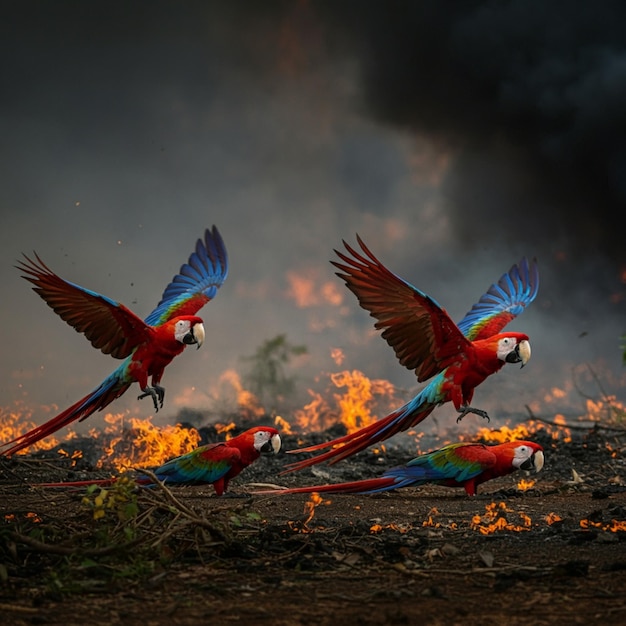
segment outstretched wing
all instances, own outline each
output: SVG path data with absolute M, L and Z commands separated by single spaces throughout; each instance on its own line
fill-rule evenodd
M 378 320 L 374 326 L 378 329 L 383 329 L 382 336 L 394 350 L 397 357 L 402 365 L 415 372 L 420 383 L 430 378 L 447 367 L 467 346 L 469 341 L 460 331 L 444 309 L 433 299 L 388 270 L 370 251 L 357 234 L 357 240 L 365 256 L 357 252 L 344 241 L 344 245 L 351 256 L 335 251 L 344 263 L 330 261 L 342 272 L 337 274 L 357 297 L 361 306 L 370 312 L 371 316 Z
M 488 290 L 463 318 L 458 327 L 468 339 L 473 340 L 484 339 L 499 333 L 505 326 L 522 312 L 536 297 L 539 285 L 538 267 L 535 258 L 530 262 L 524 257 L 496 282 Z
M 397 487 L 408 486 L 419 481 L 453 481 L 461 483 L 474 478 L 496 463 L 496 455 L 482 444 L 466 443 L 454 443 L 433 452 L 417 457 L 405 465 L 386 471 L 383 476 L 388 477 L 395 477 Z
M 148 338 L 150 330 L 144 321 L 123 305 L 97 293 L 60 278 L 35 254 L 35 261 L 24 254 L 25 261 L 20 262 L 16 267 L 24 272 L 23 277 L 34 285 L 34 289 L 59 316 L 79 332 L 84 334 L 94 347 L 116 358 L 126 358 L 134 348 Z
M 202 446 L 186 454 L 169 461 L 155 470 L 155 474 L 159 479 L 171 484 L 206 484 L 213 483 L 226 475 L 233 465 L 241 459 L 240 451 L 221 442 Z
M 147 324 L 159 325 L 174 317 L 182 315 L 193 315 L 216 295 L 218 289 L 223 283 L 227 276 L 228 270 L 228 260 L 226 248 L 217 227 L 213 225 L 212 230 L 205 229 L 204 241 L 198 238 L 195 251 L 191 254 L 187 263 L 182 266 L 179 272 L 165 289 L 158 305 L 146 319 Z

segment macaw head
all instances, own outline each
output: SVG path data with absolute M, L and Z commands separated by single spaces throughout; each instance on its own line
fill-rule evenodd
M 259 427 L 252 429 L 253 446 L 258 452 L 262 453 L 277 454 L 281 447 L 281 439 L 277 430 L 271 427 Z
M 497 336 L 497 342 L 496 351 L 498 359 L 506 363 L 520 363 L 523 368 L 529 360 L 531 355 L 531 349 L 528 336 L 522 333 L 509 333 Z
M 175 321 L 174 328 L 174 335 L 176 340 L 186 345 L 191 345 L 195 344 L 199 348 L 205 340 L 205 330 L 203 324 L 202 319 L 196 316 L 181 316 Z
M 513 441 L 493 447 L 498 449 L 497 454 L 499 458 L 504 458 L 511 468 L 531 471 L 540 472 L 544 465 L 544 455 L 542 446 L 534 442 L 528 441 Z

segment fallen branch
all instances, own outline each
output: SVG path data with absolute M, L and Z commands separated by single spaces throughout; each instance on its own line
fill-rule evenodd
M 85 556 L 101 556 L 110 554 L 119 551 L 126 551 L 146 541 L 145 537 L 140 538 L 121 544 L 116 544 L 100 548 L 82 549 L 65 545 L 49 544 L 20 533 L 14 532 L 10 532 L 8 537 L 17 543 L 21 543 L 41 552 L 66 556 L 72 555 L 78 553 Z
M 582 431 L 597 431 L 601 430 L 622 433 L 626 433 L 626 429 L 618 427 L 603 425 L 598 422 L 592 422 L 593 425 L 587 426 L 565 423 L 561 423 L 536 416 L 528 405 L 524 405 L 531 419 L 556 427 Z

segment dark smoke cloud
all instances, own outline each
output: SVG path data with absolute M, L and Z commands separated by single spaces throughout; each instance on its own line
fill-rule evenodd
M 626 204 L 626 4 L 615 1 L 585 3 L 515 0 L 507 2 L 423 2 L 393 1 L 384 3 L 341 2 L 324 5 L 347 52 L 359 59 L 365 108 L 380 121 L 427 135 L 455 154 L 443 185 L 459 241 L 476 246 L 488 239 L 509 243 L 524 239 L 553 254 L 605 256 L 614 263 L 626 266 L 626 247 L 617 221 Z

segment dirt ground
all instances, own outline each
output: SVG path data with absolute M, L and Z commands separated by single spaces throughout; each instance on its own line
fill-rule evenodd
M 43 480 L 76 479 L 94 472 L 68 470 L 52 459 L 35 455 L 0 463 L 0 512 L 4 520 L 0 549 L 0 611 L 6 624 L 122 624 L 126 625 L 257 624 L 288 626 L 303 624 L 524 624 L 626 624 L 626 470 L 619 437 L 607 432 L 588 432 L 572 442 L 541 441 L 546 451 L 546 466 L 540 474 L 525 477 L 519 473 L 485 484 L 478 496 L 470 498 L 461 490 L 427 486 L 374 496 L 336 495 L 315 503 L 309 495 L 246 495 L 263 483 L 290 485 L 323 483 L 327 471 L 331 482 L 373 475 L 408 458 L 376 458 L 369 450 L 336 466 L 278 476 L 286 457 L 262 458 L 234 481 L 231 497 L 215 498 L 210 487 L 189 487 L 167 490 L 120 490 L 120 500 L 96 520 L 93 505 L 96 492 L 56 490 L 27 486 Z M 520 478 L 537 481 L 525 490 L 518 487 Z

